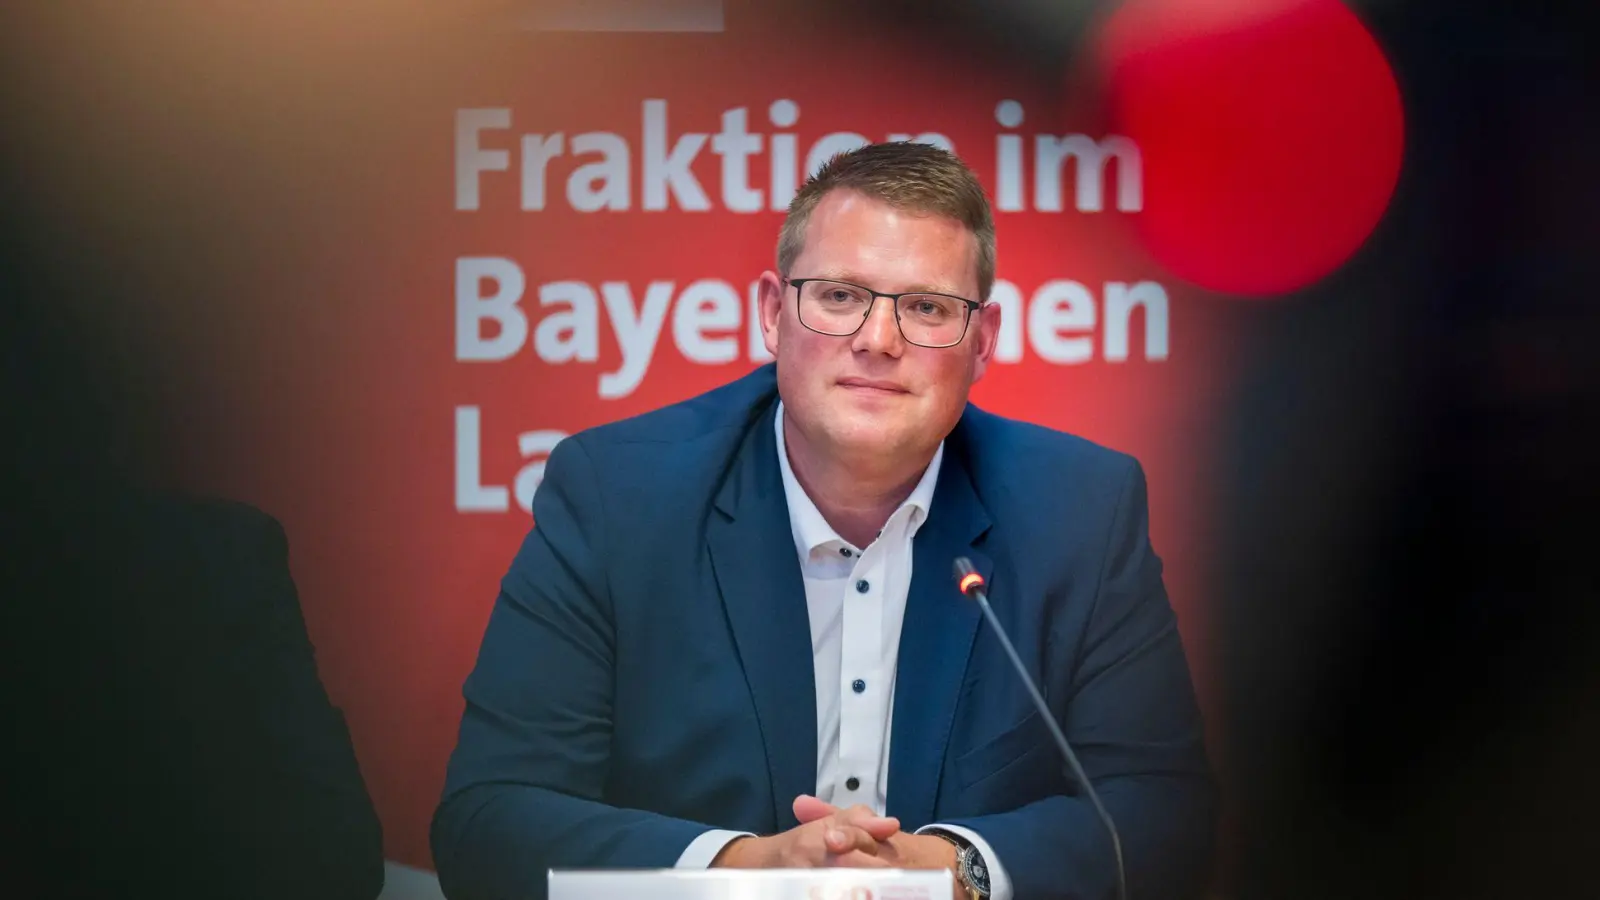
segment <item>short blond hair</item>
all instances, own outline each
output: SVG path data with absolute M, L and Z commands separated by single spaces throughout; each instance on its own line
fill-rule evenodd
M 995 277 L 996 259 L 993 217 L 988 198 L 972 170 L 954 154 L 931 144 L 904 141 L 873 144 L 835 155 L 807 180 L 790 203 L 780 234 L 777 252 L 778 271 L 786 277 L 792 275 L 790 268 L 803 250 L 810 215 L 824 196 L 834 190 L 852 190 L 901 210 L 948 217 L 964 225 L 976 237 L 979 299 L 987 302 Z

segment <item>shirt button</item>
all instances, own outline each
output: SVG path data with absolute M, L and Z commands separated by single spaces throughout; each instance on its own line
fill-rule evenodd
M 863 579 L 856 582 L 855 586 L 858 593 L 866 593 L 870 589 L 870 585 L 868 581 Z
M 859 779 L 853 776 L 847 779 L 845 785 L 848 790 L 855 791 L 859 788 L 860 784 Z
M 858 694 L 863 693 L 866 688 L 866 684 L 864 680 L 860 679 L 853 680 L 852 687 L 853 691 Z

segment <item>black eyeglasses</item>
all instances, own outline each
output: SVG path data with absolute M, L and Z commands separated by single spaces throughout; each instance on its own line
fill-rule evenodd
M 815 278 L 784 279 L 784 283 L 795 287 L 799 299 L 798 314 L 802 325 L 817 333 L 832 336 L 850 336 L 859 331 L 870 314 L 874 301 L 880 297 L 891 300 L 900 334 L 909 344 L 936 349 L 954 346 L 962 341 L 969 325 L 972 312 L 983 307 L 980 302 L 945 294 L 925 292 L 885 293 L 851 283 Z

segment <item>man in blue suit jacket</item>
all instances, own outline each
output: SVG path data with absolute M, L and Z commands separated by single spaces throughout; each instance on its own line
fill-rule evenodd
M 1190 897 L 1205 889 L 1215 804 L 1189 672 L 1148 530 L 1144 475 L 1134 459 L 1057 432 L 983 413 L 966 400 L 993 355 L 1001 309 L 985 302 L 994 279 L 994 231 L 988 202 L 972 173 L 954 156 L 923 144 L 868 146 L 830 161 L 796 196 L 779 241 L 778 270 L 761 276 L 761 326 L 776 363 L 691 401 L 577 434 L 554 449 L 533 506 L 535 524 L 505 578 L 465 692 L 466 708 L 433 831 L 434 862 L 451 898 L 542 897 L 549 868 L 880 866 L 952 869 L 961 897 L 995 900 L 1112 897 L 1117 877 L 1111 841 L 1064 765 L 979 609 L 957 591 L 951 561 L 968 556 L 990 584 L 990 599 L 1120 831 L 1131 897 Z

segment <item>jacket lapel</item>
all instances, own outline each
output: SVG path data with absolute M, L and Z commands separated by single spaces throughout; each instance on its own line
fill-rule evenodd
M 778 831 L 798 825 L 791 809 L 795 795 L 816 793 L 816 707 L 810 627 L 802 576 L 790 526 L 773 431 L 775 403 L 752 426 L 717 497 L 708 528 L 708 540 L 714 572 L 754 703 L 765 746 L 773 793 L 774 821 Z
M 931 820 L 956 707 L 981 613 L 975 602 L 964 597 L 957 587 L 952 564 L 958 556 L 967 556 L 986 580 L 992 578 L 992 560 L 971 546 L 990 526 L 990 521 L 973 488 L 956 441 L 948 443 L 928 519 L 914 540 L 912 577 L 902 629 L 898 659 L 891 736 L 887 815 L 899 817 L 905 829 L 920 827 Z

